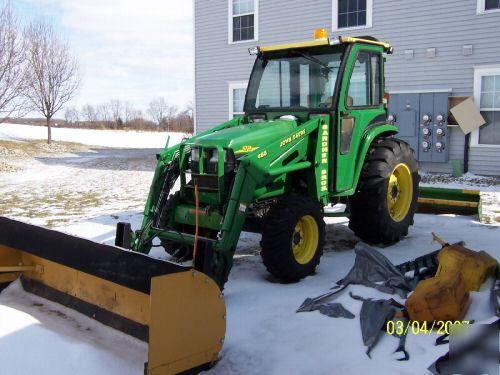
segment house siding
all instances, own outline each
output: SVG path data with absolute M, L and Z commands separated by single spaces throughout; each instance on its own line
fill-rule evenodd
M 396 52 L 387 58 L 386 73 L 387 91 L 399 91 L 451 89 L 453 96 L 473 96 L 474 66 L 500 64 L 500 13 L 477 15 L 477 1 L 435 0 L 406 1 L 398 0 L 373 0 L 373 28 L 344 32 L 351 36 L 371 35 L 391 43 Z M 255 57 L 248 55 L 248 48 L 255 45 L 265 45 L 312 39 L 312 31 L 318 27 L 325 27 L 334 35 L 339 35 L 339 31 L 332 31 L 332 0 L 318 0 L 311 2 L 296 0 L 259 0 L 259 40 L 245 43 L 228 44 L 228 0 L 195 0 L 195 75 L 196 121 L 198 133 L 229 119 L 229 82 L 248 81 Z M 469 155 L 469 172 L 480 174 L 500 174 L 500 147 L 472 146 Z M 459 127 L 450 128 L 450 159 L 463 160 L 464 136 Z M 451 163 L 422 163 L 422 169 L 438 172 L 451 172 Z M 464 57 L 462 47 L 469 44 L 473 46 L 473 55 Z M 436 56 L 431 58 L 426 57 L 426 48 L 436 48 Z M 414 59 L 405 59 L 404 51 L 410 49 L 414 51 Z

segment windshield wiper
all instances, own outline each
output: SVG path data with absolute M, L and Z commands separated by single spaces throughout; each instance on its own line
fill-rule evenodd
M 293 50 L 294 53 L 296 53 L 304 58 L 317 64 L 327 69 L 331 72 L 332 70 L 333 72 L 333 67 L 330 67 L 325 63 L 315 57 L 311 55 L 297 50 Z

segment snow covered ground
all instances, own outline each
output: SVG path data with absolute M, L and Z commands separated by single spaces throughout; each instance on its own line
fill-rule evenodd
M 167 140 L 168 135 L 164 132 L 157 133 L 151 132 L 127 131 L 79 129 L 52 127 L 52 136 L 54 141 L 75 142 L 87 145 L 122 148 L 164 148 Z M 34 126 L 11 124 L 0 124 L 0 139 L 9 140 L 43 140 L 47 138 L 47 128 L 43 126 Z M 179 143 L 184 135 L 181 133 L 170 133 L 171 138 L 170 144 Z
M 345 292 L 335 300 L 356 315 L 356 319 L 329 318 L 316 312 L 294 313 L 304 299 L 324 293 L 348 272 L 354 261 L 354 248 L 359 241 L 348 228 L 346 218 L 327 219 L 327 239 L 325 253 L 316 274 L 296 284 L 278 284 L 266 271 L 260 260 L 258 235 L 243 233 L 238 246 L 235 264 L 224 292 L 227 306 L 227 335 L 220 362 L 209 372 L 215 374 L 354 374 L 366 373 L 395 374 L 425 374 L 427 366 L 448 350 L 446 346 L 434 346 L 436 335 L 408 335 L 407 346 L 411 359 L 407 362 L 396 362 L 393 352 L 399 341 L 385 333 L 372 353 L 372 360 L 366 356 L 359 325 L 360 302 L 351 299 Z M 1 159 L 24 167 L 22 171 L 0 173 L 0 214 L 71 233 L 100 242 L 113 243 L 116 221 L 129 221 L 138 227 L 154 167 L 156 150 L 148 147 L 162 148 L 164 141 L 157 143 L 158 133 L 143 133 L 131 150 L 92 148 L 85 152 L 59 153 L 49 156 L 19 158 L 6 156 Z M 142 374 L 147 352 L 146 344 L 104 326 L 73 311 L 24 292 L 17 281 L 0 294 L 0 363 L 4 374 Z M 438 245 L 431 242 L 431 232 L 437 232 L 445 241 L 454 242 L 464 240 L 470 248 L 487 251 L 500 260 L 500 226 L 480 224 L 476 218 L 447 215 L 435 216 L 418 214 L 407 238 L 394 246 L 377 249 L 396 264 L 436 249 Z M 473 302 L 466 318 L 480 321 L 493 315 L 488 304 L 488 293 L 486 284 L 480 293 L 472 293 Z M 115 132 L 81 131 L 77 137 L 68 129 L 55 129 L 65 131 L 64 140 L 73 141 L 79 137 L 88 144 L 115 142 Z M 4 130 L 0 124 L 0 139 L 33 139 L 31 132 Z M 356 286 L 349 289 L 362 297 L 387 298 L 392 297 L 369 288 Z M 161 250 L 155 249 L 154 256 L 165 257 Z M 498 185 L 490 188 L 493 193 L 500 191 Z

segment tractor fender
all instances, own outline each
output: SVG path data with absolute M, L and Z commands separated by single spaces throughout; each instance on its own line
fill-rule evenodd
M 398 129 L 396 126 L 389 124 L 382 124 L 384 125 L 369 126 L 364 132 L 362 136 L 361 143 L 356 160 L 356 166 L 353 184 L 352 188 L 347 195 L 352 195 L 355 191 L 359 181 L 360 176 L 365 160 L 367 154 L 370 147 L 372 143 L 377 137 L 382 136 L 386 136 L 393 135 L 398 133 Z

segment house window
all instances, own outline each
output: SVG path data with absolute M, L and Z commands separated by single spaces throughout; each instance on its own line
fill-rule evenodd
M 234 43 L 248 41 L 253 41 L 257 40 L 258 20 L 258 0 L 229 0 L 229 43 Z
M 498 75 L 483 75 L 481 78 L 481 83 L 480 110 L 487 123 L 481 127 L 479 131 L 479 144 L 489 144 L 500 145 L 500 71 Z
M 485 10 L 487 11 L 489 10 L 500 9 L 500 0 L 485 0 Z
M 475 100 L 479 105 L 480 111 L 486 121 L 485 125 L 481 126 L 473 135 L 473 144 L 486 145 L 500 145 L 500 65 L 499 67 L 481 68 L 477 68 L 475 72 Z
M 373 0 L 333 0 L 333 31 L 368 28 L 372 26 L 372 10 Z
M 492 12 L 496 12 L 500 11 L 500 0 L 478 0 L 477 9 L 477 13 L 480 14 L 484 14 Z
M 235 117 L 240 116 L 244 114 L 244 104 L 246 92 L 247 84 L 246 82 L 238 82 L 234 83 L 229 83 L 229 120 Z

